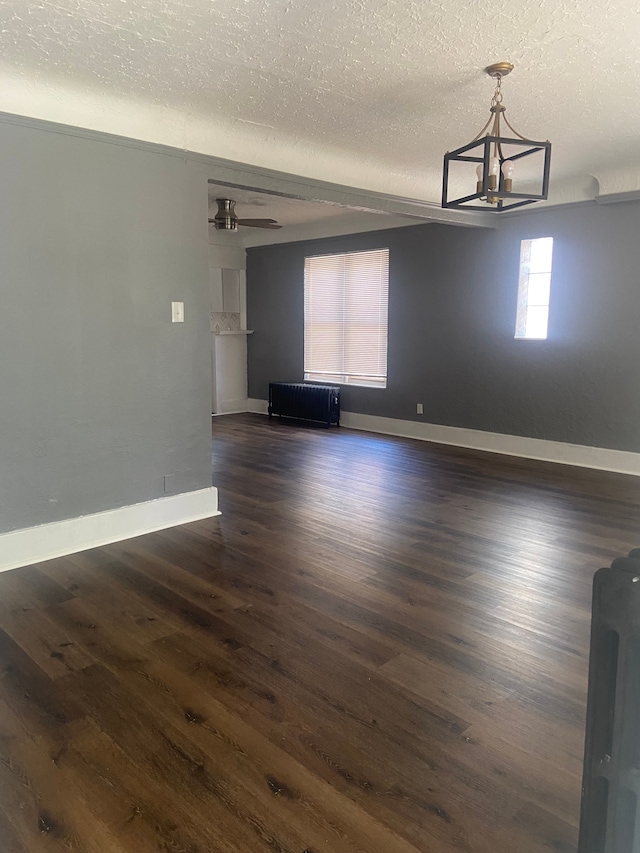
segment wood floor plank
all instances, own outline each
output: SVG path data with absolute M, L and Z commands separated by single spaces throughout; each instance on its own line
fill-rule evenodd
M 30 851 L 72 851 L 76 853 L 97 853 L 102 850 L 124 853 L 125 848 L 120 846 L 109 828 L 95 814 L 96 802 L 88 802 L 82 793 L 70 799 L 55 762 L 39 738 L 24 737 L 22 724 L 6 704 L 0 703 L 0 792 L 12 802 L 6 804 L 5 817 L 25 847 Z
M 65 559 L 44 564 L 43 571 L 58 578 L 63 585 L 74 593 L 74 600 L 90 606 L 108 619 L 110 624 L 117 627 L 125 636 L 129 636 L 136 642 L 150 641 L 173 632 L 176 627 L 175 623 L 164 618 L 156 608 L 152 607 L 148 601 L 134 594 L 129 594 L 125 597 L 110 571 L 102 566 L 86 566 L 80 569 L 69 560 Z
M 214 662 L 209 655 L 206 661 L 187 659 L 172 667 L 173 657 L 162 652 L 172 638 L 165 638 L 145 648 L 145 657 L 118 673 L 130 693 L 140 697 L 140 705 L 147 703 L 167 721 L 167 726 L 175 727 L 208 758 L 208 769 L 225 788 L 228 805 L 233 809 L 243 811 L 250 826 L 261 827 L 266 838 L 274 797 L 279 797 L 287 816 L 280 829 L 279 850 L 315 849 L 322 839 L 334 835 L 336 815 L 333 810 L 326 816 L 324 803 L 329 787 L 324 785 L 302 764 L 291 761 L 271 726 L 268 710 L 264 714 L 265 727 L 241 725 L 224 729 L 243 706 L 239 699 L 243 695 L 248 708 L 253 708 L 252 702 L 257 701 L 260 707 L 270 709 L 275 698 L 262 686 L 249 683 L 234 676 L 234 652 L 220 649 L 227 656 Z M 406 850 L 406 846 L 388 830 L 378 826 L 376 833 L 384 847 L 369 843 L 368 850 Z M 331 849 L 352 850 L 349 833 L 342 828 Z M 364 812 L 349 806 L 349 825 L 361 823 Z M 315 817 L 301 815 L 299 807 L 303 803 L 314 811 Z M 199 673 L 197 678 L 191 671 L 195 665 Z M 179 644 L 170 644 L 179 651 L 183 647 Z M 268 743 L 269 737 L 277 743 L 274 747 Z M 242 719 L 248 718 L 246 713 L 240 713 Z
M 213 419 L 213 469 L 223 515 L 0 574 L 0 853 L 437 853 L 576 853 L 588 657 L 592 573 L 639 544 L 640 482 L 635 478 L 362 433 L 268 422 L 262 415 L 233 415 Z
M 28 607 L 8 608 L 4 602 L 0 602 L 0 626 L 44 673 L 53 679 L 61 677 L 92 663 L 92 659 L 83 648 L 75 644 L 66 632 L 62 630 L 40 610 Z
M 67 789 L 81 790 L 85 798 L 92 804 L 103 823 L 109 827 L 110 834 L 106 849 L 110 851 L 116 845 L 124 851 L 135 851 L 141 853 L 155 853 L 159 850 L 197 850 L 205 841 L 195 818 L 182 812 L 178 821 L 178 812 L 172 807 L 168 809 L 163 785 L 153 781 L 145 770 L 141 770 L 113 740 L 96 726 L 73 741 L 54 757 L 62 785 Z
M 194 603 L 206 602 L 207 608 L 217 614 L 240 607 L 247 606 L 248 601 L 224 589 L 216 587 L 215 578 L 210 566 L 205 563 L 204 570 L 199 566 L 195 568 L 192 560 L 185 559 L 184 550 L 179 549 L 172 563 L 169 559 L 158 556 L 158 552 L 163 553 L 165 540 L 159 538 L 158 548 L 150 555 L 147 541 L 142 549 L 135 541 L 128 540 L 122 543 L 115 543 L 107 547 L 117 560 L 136 570 L 141 571 L 182 597 Z M 177 567 L 182 571 L 176 572 Z
M 203 847 L 223 848 L 238 853 L 251 849 L 268 851 L 270 837 L 253 817 L 250 802 L 235 802 L 230 798 L 226 781 L 211 765 L 210 761 L 195 744 L 153 708 L 101 666 L 84 669 L 74 681 L 73 687 L 86 711 L 127 756 L 133 757 L 144 777 L 157 784 L 168 777 L 174 780 L 173 798 L 165 800 L 165 806 L 170 806 L 178 824 L 189 814 L 200 814 L 202 819 L 197 832 Z M 282 853 L 293 853 L 281 844 Z
M 0 682 L 1 696 L 6 705 L 28 726 L 30 732 L 36 734 L 53 730 L 64 726 L 81 716 L 81 711 L 73 697 L 65 693 L 59 682 L 54 682 L 5 631 L 0 629 Z
M 153 645 L 166 660 L 192 674 L 204 695 L 216 695 L 231 708 L 240 706 L 242 715 L 257 730 L 274 739 L 284 750 L 325 779 L 374 815 L 385 814 L 385 819 L 392 827 L 405 808 L 411 808 L 416 827 L 424 827 L 424 814 L 438 816 L 444 822 L 431 840 L 438 850 L 449 849 L 452 834 L 460 833 L 461 823 L 455 820 L 455 806 L 446 811 L 434 798 L 434 791 L 443 789 L 444 776 L 450 781 L 457 778 L 455 802 L 468 804 L 483 789 L 479 775 L 459 765 L 459 773 L 451 774 L 451 740 L 443 747 L 438 737 L 421 744 L 415 737 L 421 731 L 415 727 L 413 740 L 393 732 L 393 727 L 383 719 L 357 717 L 346 696 L 334 693 L 341 698 L 335 708 L 336 699 L 319 690 L 300 687 L 294 674 L 274 670 L 272 660 L 262 661 L 267 680 L 266 686 L 236 681 L 233 668 L 201 658 L 204 650 L 196 641 L 181 637 L 169 637 Z M 320 716 L 332 729 L 314 734 L 314 726 L 307 723 L 319 706 L 327 706 Z M 420 709 L 408 702 L 402 717 L 412 721 Z M 367 758 L 368 754 L 384 757 L 389 769 L 385 770 Z M 500 799 L 500 812 L 503 817 L 509 789 L 505 786 Z M 243 648 L 233 653 L 233 660 L 240 658 L 246 663 L 247 650 Z M 483 807 L 488 810 L 495 806 L 490 799 L 483 798 Z M 418 844 L 425 839 L 425 829 L 423 835 L 412 838 Z M 388 812 L 388 803 L 393 802 L 393 815 Z M 338 732 L 344 732 L 347 740 L 338 737 Z M 355 744 L 356 757 L 350 761 Z

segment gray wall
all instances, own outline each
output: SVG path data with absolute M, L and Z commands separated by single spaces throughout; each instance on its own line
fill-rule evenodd
M 0 531 L 31 526 L 164 496 L 164 475 L 171 476 L 169 491 L 182 492 L 210 486 L 210 369 L 208 311 L 207 174 L 202 165 L 150 150 L 2 121 L 0 125 L 0 155 L 4 165 L 0 211 L 1 304 L 0 320 Z M 186 323 L 170 324 L 170 301 L 185 301 Z
M 301 381 L 303 373 L 303 267 L 305 254 L 390 247 L 390 284 L 388 386 L 386 390 L 343 387 L 343 409 L 348 411 L 640 452 L 640 202 L 605 206 L 593 204 L 511 216 L 492 231 L 437 225 L 423 225 L 335 239 L 249 249 L 248 254 L 248 326 L 256 330 L 249 340 L 249 396 L 266 400 L 269 381 Z M 520 239 L 539 236 L 554 236 L 554 263 L 548 341 L 514 341 Z M 425 417 L 416 416 L 416 402 L 424 403 Z

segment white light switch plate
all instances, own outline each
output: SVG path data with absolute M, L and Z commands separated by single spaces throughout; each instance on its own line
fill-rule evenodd
M 171 315 L 172 323 L 180 323 L 184 322 L 184 302 L 171 302 Z

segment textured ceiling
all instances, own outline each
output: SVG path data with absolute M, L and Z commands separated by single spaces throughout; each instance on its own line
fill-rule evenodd
M 635 0 L 602 0 L 598 4 L 561 0 L 241 0 L 0 0 L 1 109 L 135 135 L 240 161 L 437 202 L 442 153 L 466 142 L 483 126 L 493 84 L 480 70 L 488 63 L 506 58 L 517 66 L 503 86 L 509 117 L 521 133 L 554 142 L 552 174 L 559 193 L 565 185 L 588 186 L 589 176 L 605 175 L 618 192 L 640 176 L 640 100 L 636 95 L 639 70 L 640 8 Z M 100 111 L 94 105 L 101 97 L 110 106 Z

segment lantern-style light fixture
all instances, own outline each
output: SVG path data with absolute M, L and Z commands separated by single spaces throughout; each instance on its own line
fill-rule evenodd
M 498 62 L 486 68 L 486 73 L 496 80 L 496 88 L 490 104 L 490 117 L 478 135 L 469 143 L 454 151 L 446 153 L 444 158 L 442 207 L 462 209 L 504 211 L 546 199 L 548 194 L 551 145 L 549 141 L 537 142 L 522 136 L 512 127 L 507 118 L 501 88 L 502 79 L 513 70 L 513 64 L 506 62 Z M 471 190 L 474 175 L 469 164 L 476 164 L 475 175 L 476 191 L 451 200 L 449 187 L 452 182 L 459 187 L 463 181 L 467 181 Z M 502 121 L 513 135 L 502 136 Z

